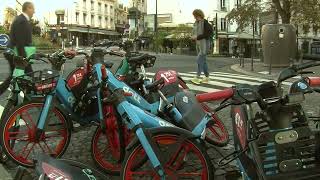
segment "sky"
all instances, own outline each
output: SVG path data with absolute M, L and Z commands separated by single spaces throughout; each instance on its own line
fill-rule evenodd
M 180 17 L 174 17 L 179 23 L 182 22 L 189 21 L 190 18 L 193 22 L 192 13 L 193 9 L 198 8 L 203 9 L 206 14 L 213 9 L 212 4 L 214 0 L 158 0 L 158 13 L 167 13 L 174 12 L 178 15 L 180 12 Z M 45 13 L 54 11 L 57 9 L 72 7 L 74 2 L 78 0 L 28 0 L 33 1 L 35 5 L 36 11 L 35 17 L 40 20 L 42 20 Z M 0 23 L 2 24 L 4 14 L 3 9 L 8 6 L 10 7 L 15 8 L 16 0 L 1 0 L 0 11 Z M 155 0 L 147 0 L 148 8 L 148 14 L 155 14 Z M 119 0 L 125 5 L 127 5 L 129 0 Z M 18 0 L 22 3 L 27 0 Z

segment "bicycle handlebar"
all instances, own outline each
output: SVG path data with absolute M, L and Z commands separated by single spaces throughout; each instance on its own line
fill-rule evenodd
M 198 101 L 198 102 L 202 103 L 203 102 L 214 101 L 227 99 L 231 98 L 234 94 L 234 89 L 232 88 L 228 88 L 228 89 L 216 91 L 217 92 L 212 92 L 204 93 L 196 95 L 196 97 Z
M 158 88 L 156 88 L 160 85 L 164 84 L 165 82 L 165 80 L 162 76 L 161 78 L 152 83 L 145 86 L 146 89 L 149 90 L 158 90 Z
M 320 77 L 307 77 L 307 79 L 306 79 L 309 84 L 310 87 L 319 87 L 320 85 Z

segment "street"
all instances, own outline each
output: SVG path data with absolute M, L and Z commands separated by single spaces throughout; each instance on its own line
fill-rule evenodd
M 197 93 L 215 91 L 244 83 L 253 85 L 257 85 L 270 80 L 260 76 L 251 76 L 245 75 L 235 72 L 230 69 L 230 66 L 238 63 L 237 59 L 227 58 L 209 57 L 208 62 L 210 73 L 210 79 L 209 83 L 200 85 L 198 86 L 190 83 L 191 78 L 195 76 L 196 65 L 195 62 L 195 56 L 172 55 L 166 54 L 158 54 L 155 66 L 153 68 L 147 69 L 147 74 L 151 79 L 159 69 L 172 69 L 177 71 L 187 83 L 191 90 Z M 96 127 L 92 126 L 93 127 L 86 127 L 79 131 L 74 132 L 69 146 L 63 158 L 68 158 L 87 163 L 92 166 L 95 167 L 91 158 L 90 149 L 91 138 Z M 227 108 L 217 113 L 228 129 L 230 137 L 230 142 L 228 146 L 221 148 L 212 147 L 208 145 L 208 152 L 213 161 L 214 165 L 217 166 L 217 162 L 221 159 L 221 155 L 217 152 L 217 148 L 224 155 L 226 155 L 233 152 L 232 129 L 230 114 L 230 109 Z M 67 76 L 76 66 L 82 60 L 81 56 L 70 60 L 65 63 L 65 69 L 64 76 Z M 317 107 L 312 106 L 311 102 L 315 102 L 319 100 L 318 98 L 307 96 L 307 101 L 309 105 L 306 105 L 306 113 L 314 113 L 318 112 Z M 0 59 L 0 81 L 3 81 L 8 71 L 7 65 L 5 59 Z M 215 173 L 222 176 L 229 172 L 234 172 L 236 169 L 236 165 L 233 161 L 230 166 L 224 167 L 223 170 L 219 170 Z M 114 63 L 112 70 L 114 72 L 121 62 L 121 58 L 114 56 L 106 56 L 105 60 L 109 61 Z M 50 69 L 50 65 L 42 62 L 36 62 L 33 66 L 34 70 Z M 0 97 L 1 113 L 5 104 L 8 91 Z M 16 167 L 13 163 L 6 164 L 6 168 L 14 175 Z M 218 102 L 210 103 L 210 106 L 215 106 Z M 290 82 L 286 82 L 285 88 L 286 90 Z M 112 177 L 113 179 L 117 177 Z

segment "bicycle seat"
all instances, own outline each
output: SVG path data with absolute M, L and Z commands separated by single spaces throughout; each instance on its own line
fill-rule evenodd
M 61 179 L 76 180 L 89 180 L 89 177 L 84 173 L 85 169 L 78 168 L 62 162 L 60 160 L 56 159 L 44 154 L 39 154 L 36 159 L 36 171 L 40 174 L 42 174 L 58 177 Z
M 149 56 L 149 54 L 141 54 L 141 55 L 130 57 L 128 58 L 128 62 L 139 63 L 143 64 L 143 62 L 141 61 L 147 60 Z
M 111 69 L 114 64 L 113 62 L 108 61 L 104 61 L 104 64 L 106 68 Z

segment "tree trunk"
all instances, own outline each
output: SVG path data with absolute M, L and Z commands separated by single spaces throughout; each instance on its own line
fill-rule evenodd
M 282 23 L 285 24 L 290 24 L 291 16 L 291 4 L 290 0 L 282 0 L 280 3 L 280 0 L 272 0 L 273 3 L 282 20 Z

